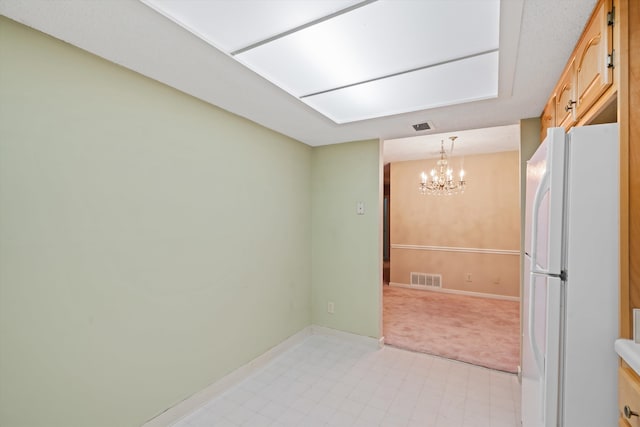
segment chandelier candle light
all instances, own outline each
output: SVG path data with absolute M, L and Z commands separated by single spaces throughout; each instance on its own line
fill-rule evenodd
M 461 168 L 458 181 L 454 181 L 453 176 L 453 170 L 450 168 L 444 148 L 444 142 L 441 141 L 440 159 L 437 161 L 436 168 L 431 170 L 429 175 L 422 171 L 419 189 L 421 194 L 436 195 L 450 195 L 463 193 L 466 183 L 464 178 L 465 174 L 464 170 Z M 450 154 L 453 153 L 454 142 L 458 136 L 450 136 L 451 144 Z

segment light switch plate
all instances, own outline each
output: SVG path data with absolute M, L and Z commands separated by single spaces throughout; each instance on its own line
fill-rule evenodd
M 634 307 L 633 312 L 633 332 L 634 342 L 636 343 L 640 343 L 640 309 Z

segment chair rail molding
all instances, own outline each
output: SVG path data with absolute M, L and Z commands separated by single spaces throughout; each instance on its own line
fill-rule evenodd
M 519 255 L 521 254 L 520 250 L 501 249 L 485 248 L 474 248 L 458 247 L 438 246 L 420 245 L 398 244 L 391 244 L 392 249 L 418 250 L 427 251 L 456 252 L 489 254 L 502 255 Z

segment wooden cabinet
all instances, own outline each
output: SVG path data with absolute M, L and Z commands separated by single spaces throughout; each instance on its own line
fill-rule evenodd
M 546 135 L 546 129 L 553 126 L 564 127 L 567 131 L 575 125 L 591 120 L 587 115 L 594 115 L 597 109 L 593 107 L 604 98 L 610 98 L 615 92 L 613 67 L 614 63 L 613 34 L 613 0 L 600 0 L 597 5 L 580 38 L 541 116 L 541 141 Z
M 628 294 L 623 294 L 622 304 L 627 314 L 626 318 L 628 327 L 624 329 L 631 335 L 632 308 L 640 308 L 640 55 L 637 54 L 640 50 L 640 2 L 631 0 L 628 4 L 629 8 L 628 14 L 629 18 L 628 26 L 629 30 L 628 39 L 628 80 L 625 86 L 626 101 L 624 122 L 625 140 L 627 160 L 626 167 L 627 176 L 622 177 L 628 180 L 628 198 L 626 207 L 628 212 L 628 239 L 627 255 L 628 263 L 622 271 L 628 274 L 627 290 Z
M 556 116 L 555 109 L 556 108 L 555 101 L 555 96 L 552 96 L 546 105 L 543 111 L 541 118 L 541 130 L 540 139 L 541 141 L 545 139 L 547 134 L 547 129 L 551 127 L 555 127 L 556 120 Z
M 615 0 L 616 8 L 616 29 L 614 43 L 616 67 L 614 85 L 619 87 L 617 97 L 620 128 L 621 182 L 620 190 L 621 202 L 621 241 L 620 252 L 621 260 L 620 275 L 621 279 L 620 300 L 620 329 L 622 338 L 632 338 L 633 334 L 632 309 L 640 307 L 640 214 L 640 137 L 640 63 L 640 22 L 640 2 L 636 0 Z M 619 385 L 619 396 L 621 409 L 631 401 L 633 405 L 640 406 L 640 377 L 630 370 L 622 363 Z M 632 417 L 632 421 L 619 425 L 626 427 L 634 427 L 638 417 Z M 640 411 L 629 405 L 636 413 Z M 620 420 L 627 420 L 622 415 Z
M 618 118 L 620 125 L 620 151 L 621 161 L 620 198 L 621 202 L 620 239 L 620 337 L 629 339 L 633 338 L 633 308 L 640 308 L 640 214 L 640 142 L 640 71 L 640 55 L 634 54 L 640 51 L 640 2 L 636 0 L 616 0 L 616 27 L 620 31 L 615 33 L 614 49 L 621 54 L 616 56 L 616 62 L 620 64 L 619 68 L 614 69 L 614 73 L 621 70 L 616 76 L 614 85 L 619 87 L 617 99 L 618 105 Z
M 556 100 L 555 104 L 556 118 L 556 126 L 563 127 L 567 130 L 572 127 L 576 120 L 575 112 L 576 94 L 574 80 L 575 82 L 575 70 L 574 66 L 575 62 L 575 58 L 572 58 L 565 70 L 558 84 L 555 98 Z
M 631 427 L 640 427 L 640 377 L 631 369 L 624 365 L 619 368 L 619 389 L 618 406 L 620 413 L 620 419 L 624 421 Z M 620 425 L 626 425 L 621 423 Z
M 599 2 L 581 38 L 576 50 L 574 67 L 575 79 L 575 96 L 572 100 L 576 101 L 575 110 L 576 121 L 594 104 L 613 82 L 613 63 L 612 34 L 610 22 L 612 9 L 610 0 Z

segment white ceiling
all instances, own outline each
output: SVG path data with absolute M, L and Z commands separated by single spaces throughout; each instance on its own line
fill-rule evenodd
M 439 157 L 441 141 L 444 141 L 444 148 L 449 156 L 450 144 L 449 136 L 457 136 L 452 156 L 456 157 L 504 151 L 514 151 L 519 150 L 520 132 L 520 126 L 516 124 L 503 126 L 437 134 L 417 136 L 385 140 L 383 148 L 384 163 L 389 163 L 401 161 L 435 158 Z
M 341 124 L 337 124 L 203 40 L 136 0 L 87 1 L 83 0 L 0 0 L 1 14 L 227 110 L 313 146 L 373 138 L 394 139 L 410 136 L 451 132 L 461 135 L 459 131 L 516 124 L 520 119 L 539 115 L 597 0 L 502 0 L 500 7 L 500 38 L 498 98 L 490 99 Z M 286 7 L 286 0 L 255 1 L 239 0 L 236 15 L 240 20 L 249 5 Z M 452 19 L 440 41 L 444 43 L 464 30 Z M 432 131 L 414 132 L 412 124 L 428 121 L 435 127 Z M 233 28 L 234 17 L 227 22 Z M 458 3 L 462 0 L 449 0 Z

